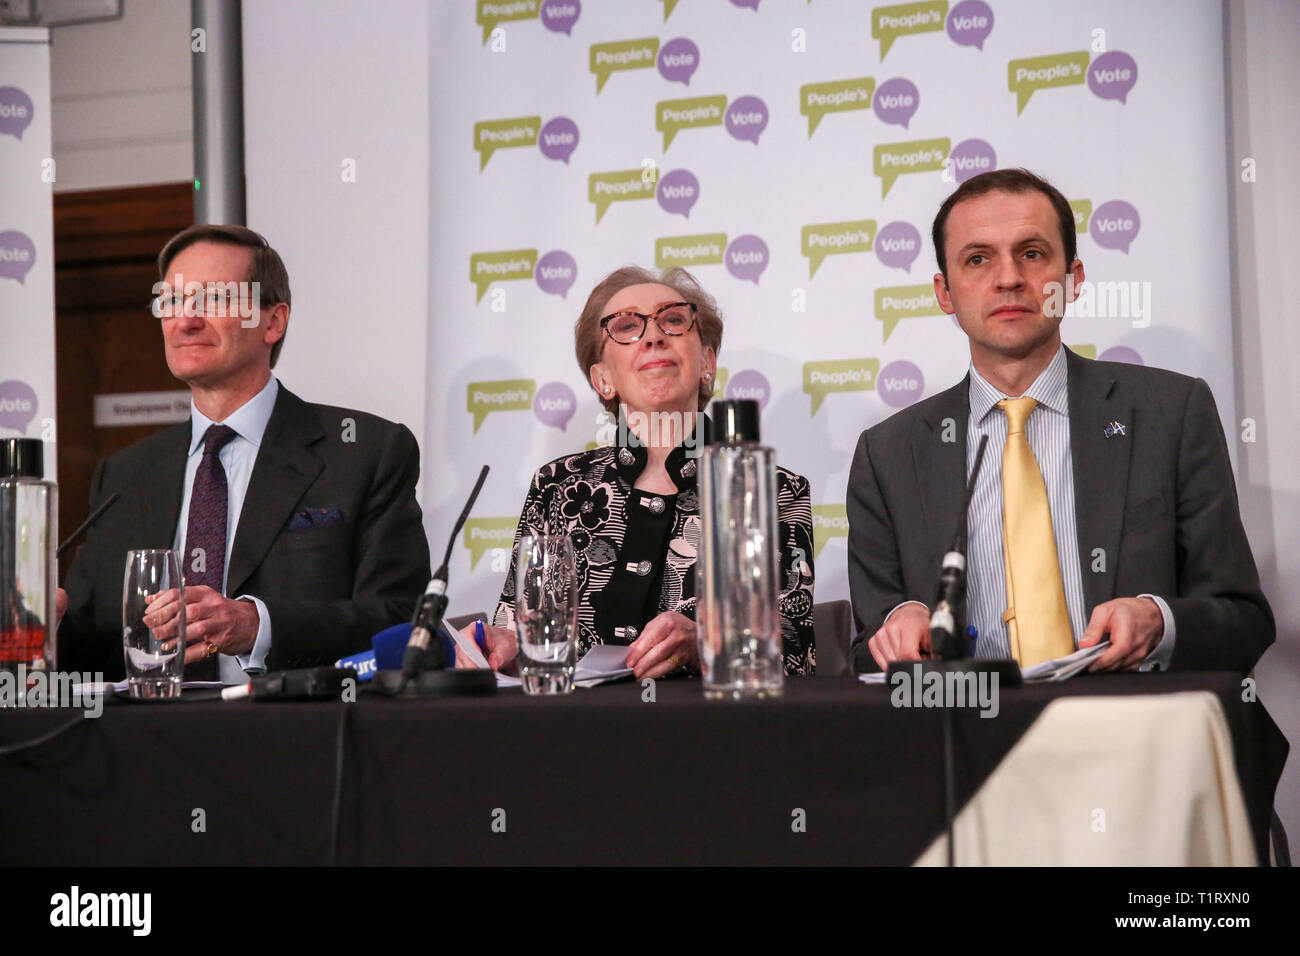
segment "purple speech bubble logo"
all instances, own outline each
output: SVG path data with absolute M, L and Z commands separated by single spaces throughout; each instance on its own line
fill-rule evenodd
M 884 122 L 906 127 L 919 106 L 919 93 L 915 85 L 907 79 L 895 77 L 881 84 L 877 89 L 873 99 L 873 109 L 877 117 Z
M 725 116 L 725 125 L 728 132 L 736 139 L 748 140 L 757 145 L 760 134 L 764 131 L 769 119 L 768 109 L 761 98 L 753 96 L 742 96 L 733 101 L 727 108 Z
M 552 160 L 560 160 L 567 164 L 571 155 L 578 145 L 579 139 L 578 127 L 570 118 L 561 116 L 553 118 L 546 123 L 539 132 L 538 145 L 543 155 Z
M 1127 254 L 1130 246 L 1140 231 L 1141 221 L 1137 210 L 1126 201 L 1113 200 L 1103 204 L 1095 210 L 1089 223 L 1089 233 L 1100 247 L 1111 249 L 1118 249 Z
M 957 183 L 963 183 L 977 175 L 997 168 L 996 152 L 988 142 L 975 138 L 962 141 L 952 148 L 949 155 L 949 160 Z
M 771 395 L 771 386 L 765 376 L 759 371 L 752 369 L 745 369 L 730 376 L 725 389 L 725 399 L 730 400 L 754 400 L 758 402 L 761 410 L 765 409 Z
M 9 134 L 21 141 L 24 131 L 31 123 L 34 117 L 34 104 L 26 93 L 15 86 L 0 87 L 0 134 Z
M 550 382 L 540 387 L 535 394 L 533 404 L 534 414 L 542 424 L 562 430 L 566 429 L 576 410 L 576 398 L 573 391 L 567 384 L 560 382 Z
M 875 249 L 878 260 L 884 265 L 910 272 L 910 267 L 921 252 L 922 242 L 920 233 L 912 224 L 902 221 L 894 221 L 883 227 L 876 236 Z
M 731 4 L 734 6 L 745 8 L 745 7 L 750 8 L 757 12 L 760 0 L 730 0 Z
M 725 258 L 727 270 L 738 279 L 752 281 L 757 285 L 762 272 L 766 269 L 769 261 L 769 251 L 765 242 L 756 235 L 747 234 L 734 238 L 726 249 Z
M 577 265 L 572 256 L 561 250 L 555 250 L 547 253 L 539 259 L 535 268 L 535 279 L 539 287 L 546 293 L 567 297 L 567 292 L 576 279 Z
M 581 13 L 581 5 L 580 0 L 544 0 L 540 9 L 540 15 L 544 26 L 553 32 L 562 32 L 569 36 Z
M 1089 88 L 1098 98 L 1118 100 L 1122 103 L 1126 103 L 1126 97 L 1137 81 L 1138 71 L 1135 61 L 1129 54 L 1121 51 L 1111 51 L 1100 55 L 1094 59 L 1088 69 L 1087 80 Z
M 1132 348 L 1125 346 L 1114 346 L 1104 351 L 1098 358 L 1102 361 L 1111 361 L 1143 366 L 1144 362 L 1139 354 Z
M 894 408 L 904 408 L 920 398 L 924 388 L 924 377 L 919 367 L 910 361 L 900 360 L 889 363 L 877 374 L 876 385 L 877 393 L 886 404 Z
M 983 43 L 993 28 L 994 18 L 992 9 L 982 0 L 964 0 L 952 8 L 947 20 L 946 29 L 951 39 L 959 45 L 974 46 L 982 51 Z
M 20 284 L 24 284 L 26 275 L 34 266 L 36 259 L 36 252 L 34 244 L 28 236 L 21 232 L 11 230 L 0 232 L 0 277 L 13 279 Z
M 25 435 L 27 426 L 36 415 L 37 407 L 37 396 L 32 387 L 23 381 L 10 380 L 0 383 L 0 427 L 10 428 Z
M 698 47 L 690 39 L 679 37 L 669 41 L 661 47 L 657 62 L 658 71 L 667 80 L 688 85 L 693 74 L 699 66 L 700 56 Z
M 660 180 L 657 191 L 657 199 L 662 209 L 671 214 L 680 214 L 687 218 L 692 208 L 699 198 L 699 182 L 693 173 L 684 169 L 677 169 L 664 174 Z

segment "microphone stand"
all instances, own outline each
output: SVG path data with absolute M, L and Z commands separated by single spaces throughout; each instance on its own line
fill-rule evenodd
M 987 445 L 987 436 L 982 436 L 966 491 L 953 544 L 942 560 L 938 597 L 931 619 L 931 651 L 934 657 L 920 661 L 895 661 L 890 663 L 886 678 L 886 685 L 895 687 L 894 676 L 901 673 L 906 681 L 925 680 L 929 674 L 936 674 L 941 687 L 947 687 L 947 674 L 973 674 L 977 682 L 982 674 L 998 688 L 1019 686 L 1022 680 L 1020 667 L 1014 659 L 976 659 L 968 657 L 964 636 L 966 573 L 967 513 Z M 947 834 L 947 866 L 955 866 L 956 775 L 955 762 L 955 707 L 944 705 L 942 709 L 942 766 L 945 818 Z
M 421 698 L 455 696 L 477 696 L 495 694 L 497 688 L 495 672 L 489 669 L 459 669 L 445 666 L 440 631 L 447 604 L 448 567 L 456 540 L 481 490 L 489 470 L 486 464 L 482 469 L 467 501 L 453 528 L 443 560 L 418 603 L 414 614 L 412 631 L 403 655 L 402 668 L 376 670 L 373 683 L 383 695 L 408 698 Z

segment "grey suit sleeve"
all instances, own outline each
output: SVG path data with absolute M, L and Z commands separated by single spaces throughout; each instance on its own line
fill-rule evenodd
M 849 525 L 848 544 L 848 573 L 855 628 L 850 657 L 857 672 L 866 672 L 879 670 L 866 644 L 893 608 L 910 597 L 905 594 L 898 542 L 892 518 L 884 498 L 872 459 L 868 433 L 864 431 L 859 440 L 851 466 L 846 498 L 846 508 Z
M 414 489 L 419 475 L 419 448 L 410 430 L 400 425 L 392 430 L 380 451 L 357 526 L 354 554 L 353 589 L 349 600 L 320 601 L 264 597 L 273 629 L 272 647 L 267 660 L 268 669 L 324 664 L 369 648 L 372 636 L 382 629 L 410 619 L 415 603 L 431 577 L 428 546 Z
M 1182 669 L 1231 669 L 1246 674 L 1276 637 L 1272 611 L 1260 588 L 1257 569 L 1243 527 L 1224 433 L 1211 391 L 1200 378 L 1191 387 L 1183 416 L 1177 471 L 1176 531 L 1177 595 L 1164 595 L 1173 613 L 1177 632 L 1172 667 Z

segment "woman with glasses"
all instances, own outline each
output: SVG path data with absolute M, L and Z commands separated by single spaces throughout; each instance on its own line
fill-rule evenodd
M 615 444 L 557 459 L 539 468 L 531 482 L 516 535 L 511 565 L 487 638 L 490 664 L 500 669 L 515 658 L 514 609 L 515 568 L 522 534 L 569 534 L 576 558 L 580 591 L 578 656 L 597 644 L 629 644 L 628 665 L 639 680 L 681 671 L 698 672 L 694 570 L 702 531 L 696 483 L 697 457 L 703 445 L 703 411 L 711 397 L 723 326 L 714 301 L 687 271 L 674 267 L 660 276 L 636 266 L 611 272 L 591 293 L 575 327 L 577 361 L 607 410 L 619 419 Z M 778 512 L 781 579 L 780 603 L 786 674 L 812 675 L 815 667 L 812 616 L 813 592 L 813 538 L 809 485 L 803 477 L 778 468 Z M 469 665 L 458 650 L 458 666 Z

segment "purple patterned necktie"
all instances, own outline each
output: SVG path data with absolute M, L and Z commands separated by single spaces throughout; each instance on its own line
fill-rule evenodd
M 228 426 L 213 423 L 203 436 L 203 454 L 195 475 L 190 502 L 185 540 L 186 552 L 182 559 L 186 587 L 207 586 L 223 594 L 228 514 L 228 486 L 226 474 L 219 458 L 220 450 L 238 435 Z M 185 666 L 185 680 L 217 680 L 219 675 L 218 658 L 214 655 Z

